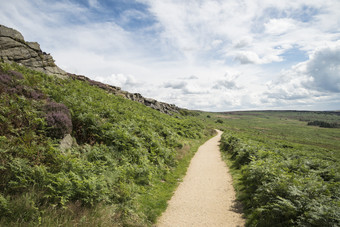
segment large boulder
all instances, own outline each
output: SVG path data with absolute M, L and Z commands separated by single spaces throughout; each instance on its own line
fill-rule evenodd
M 0 25 L 0 36 L 3 37 L 9 37 L 15 40 L 22 41 L 24 41 L 24 38 L 21 33 L 11 28 L 5 27 L 7 26 Z
M 11 28 L 5 27 L 7 26 L 0 25 L 0 58 L 2 62 L 10 63 L 15 62 L 23 65 L 27 67 L 50 75 L 52 74 L 61 77 L 66 77 L 67 73 L 54 64 L 54 60 L 50 54 L 47 54 L 40 49 L 40 45 L 35 42 L 26 42 L 23 37 L 21 33 Z

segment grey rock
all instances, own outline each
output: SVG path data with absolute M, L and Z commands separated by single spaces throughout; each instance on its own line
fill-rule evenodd
M 68 149 L 70 149 L 72 147 L 73 143 L 73 139 L 71 135 L 69 134 L 67 134 L 60 142 L 60 150 L 64 152 Z
M 11 28 L 6 27 L 2 25 L 0 25 L 0 36 L 3 37 L 11 37 L 16 40 L 19 40 L 24 41 L 24 38 L 21 33 Z
M 35 42 L 26 42 L 29 47 L 36 51 L 41 52 L 40 45 L 39 43 Z
M 53 58 L 48 54 L 41 51 L 40 46 L 37 42 L 25 42 L 24 37 L 17 31 L 11 28 L 0 25 L 0 57 L 2 61 L 8 63 L 15 62 L 19 64 L 23 65 L 27 67 L 50 75 L 55 75 L 64 78 L 66 77 L 67 73 L 55 65 Z

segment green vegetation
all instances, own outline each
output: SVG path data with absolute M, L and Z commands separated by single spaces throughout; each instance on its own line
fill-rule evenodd
M 201 143 L 213 135 L 213 127 L 225 131 L 221 141 L 222 153 L 231 169 L 238 198 L 243 204 L 248 226 L 340 226 L 340 129 L 336 128 L 340 123 L 340 112 L 268 111 L 217 113 L 208 113 L 186 110 L 172 116 L 166 115 L 140 104 L 109 93 L 84 81 L 56 78 L 16 65 L 0 64 L 0 226 L 151 226 L 166 208 L 166 203 L 185 173 L 190 160 Z M 73 141 L 71 146 L 59 145 L 69 133 Z
M 275 142 L 290 144 L 301 145 L 306 146 L 312 149 L 316 148 L 324 148 L 333 151 L 340 151 L 340 130 L 336 128 L 323 128 L 307 125 L 309 121 L 317 120 L 326 121 L 331 120 L 331 122 L 340 124 L 340 115 L 336 112 L 308 112 L 286 111 L 256 111 L 252 112 L 234 112 L 223 114 L 208 114 L 212 116 L 212 120 L 222 119 L 225 124 L 216 124 L 210 123 L 206 117 L 202 119 L 213 126 L 210 127 L 218 127 L 225 131 L 229 131 L 241 135 L 257 140 L 260 140 L 267 143 L 272 143 L 275 147 Z M 335 152 L 334 155 L 340 157 L 340 152 Z
M 145 195 L 156 190 L 162 195 L 163 191 L 156 188 L 163 184 L 156 182 L 164 182 L 168 195 L 178 184 L 172 177 L 180 178 L 185 172 L 185 167 L 198 144 L 211 135 L 200 122 L 191 115 L 198 115 L 189 111 L 183 111 L 184 115 L 169 116 L 140 104 L 106 92 L 85 82 L 69 79 L 61 79 L 14 65 L 0 64 L 0 225 L 11 226 L 72 226 L 76 225 L 85 226 L 150 225 L 161 211 L 157 211 L 155 215 L 148 213 L 158 200 L 157 193 L 152 201 L 140 199 Z M 60 142 L 65 135 L 70 133 L 73 139 L 73 145 L 65 149 L 60 147 Z
M 317 120 L 315 121 L 310 121 L 309 120 L 308 125 L 314 126 L 318 126 L 326 128 L 340 128 L 340 124 L 336 123 L 331 123 L 323 121 L 319 121 Z
M 234 179 L 234 184 L 238 194 L 238 198 L 243 204 L 248 226 L 339 226 L 340 222 L 340 145 L 339 141 L 340 135 L 340 130 L 335 128 L 331 129 L 307 126 L 306 122 L 316 118 L 325 122 L 332 117 L 332 122 L 340 122 L 340 116 L 335 113 L 324 113 L 267 111 L 265 112 L 237 112 L 225 114 L 210 114 L 212 120 L 206 122 L 220 128 L 225 131 L 221 141 L 221 150 L 229 165 Z M 215 124 L 216 119 L 223 119 L 224 124 Z M 202 115 L 202 120 L 207 118 Z M 306 119 L 301 122 L 301 118 Z

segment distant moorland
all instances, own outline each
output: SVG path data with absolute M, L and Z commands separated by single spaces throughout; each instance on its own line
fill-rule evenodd
M 339 126 L 340 122 L 339 112 L 288 111 L 247 111 L 245 112 L 205 113 L 200 116 L 202 120 L 213 125 L 219 124 L 219 128 L 225 131 L 221 141 L 221 150 L 229 166 L 231 167 L 235 186 L 238 193 L 238 199 L 243 203 L 248 226 L 339 226 L 340 222 L 340 129 L 332 126 Z M 309 122 L 321 122 L 328 123 L 315 126 Z

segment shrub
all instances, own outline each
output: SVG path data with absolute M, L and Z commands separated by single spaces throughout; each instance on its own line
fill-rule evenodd
M 11 86 L 11 87 L 15 84 L 17 80 L 21 80 L 24 79 L 23 75 L 19 72 L 18 72 L 11 70 L 7 71 L 9 72 L 4 72 L 1 68 L 0 71 L 0 86 L 3 85 Z
M 96 86 L 105 90 L 109 89 L 108 88 L 108 85 L 105 84 L 97 81 L 91 80 L 87 81 L 91 84 L 89 85 Z
M 219 119 L 215 121 L 217 122 L 215 123 L 223 123 L 223 120 Z
M 0 83 L 2 83 L 4 85 L 10 85 L 12 81 L 12 77 L 6 74 L 2 73 L 0 73 Z
M 339 203 L 340 187 L 338 168 L 335 161 L 326 157 L 317 157 L 309 151 L 303 151 L 295 149 L 291 147 L 282 148 L 281 143 L 276 147 L 271 146 L 251 140 L 242 139 L 223 133 L 221 141 L 221 151 L 229 154 L 234 168 L 239 169 L 241 176 L 239 183 L 242 188 L 239 197 L 243 203 L 247 217 L 247 225 L 252 226 L 338 226 L 340 218 L 340 210 Z
M 20 81 L 24 79 L 23 75 L 19 72 L 11 70 L 10 70 L 7 72 L 0 71 L 0 93 L 4 93 L 22 95 L 26 97 L 27 98 L 29 98 L 37 100 L 45 99 L 47 97 L 40 90 L 35 87 L 30 87 L 26 85 L 25 85 Z
M 70 111 L 69 110 L 64 104 L 60 103 L 52 102 L 47 102 L 45 106 L 45 110 L 48 112 L 63 112 L 67 114 L 68 115 L 70 115 Z
M 46 121 L 48 126 L 50 127 L 49 132 L 49 136 L 53 138 L 61 138 L 68 134 L 72 132 L 72 124 L 70 112 L 66 106 L 64 104 L 52 102 L 50 102 L 46 104 L 45 108 L 47 112 L 46 117 Z
M 24 75 L 23 77 L 22 73 L 12 70 L 10 70 L 6 73 L 8 73 L 14 77 L 15 79 L 20 80 L 24 79 Z
M 308 125 L 313 126 L 317 126 L 325 128 L 339 128 L 340 126 L 340 124 L 334 123 L 336 122 L 331 123 L 323 121 L 321 121 L 315 120 L 317 121 L 312 121 L 308 122 L 307 126 Z
M 240 144 L 240 140 L 236 137 L 232 136 L 227 136 L 227 134 L 225 134 L 222 136 L 221 143 L 221 147 L 222 151 L 226 152 L 232 155 L 233 160 L 237 155 L 239 151 Z
M 7 74 L 4 73 L 0 71 L 0 94 L 3 93 L 7 93 L 9 89 L 10 88 L 12 87 L 13 79 L 12 77 Z
M 0 219 L 3 216 L 7 215 L 9 213 L 8 202 L 6 198 L 1 194 L 0 195 Z
M 48 112 L 46 116 L 47 125 L 50 127 L 51 127 L 50 132 L 51 133 L 50 136 L 54 138 L 61 138 L 67 134 L 71 133 L 72 129 L 72 122 L 68 115 L 62 112 Z
M 27 92 L 26 97 L 31 98 L 35 100 L 39 100 L 46 99 L 46 95 L 40 91 L 38 90 L 31 90 Z

